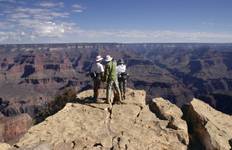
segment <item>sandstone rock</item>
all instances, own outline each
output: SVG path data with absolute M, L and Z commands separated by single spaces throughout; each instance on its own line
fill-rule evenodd
M 189 124 L 192 128 L 193 132 L 198 139 L 199 137 L 199 141 L 201 141 L 203 145 L 206 150 L 230 150 L 231 148 L 230 142 L 229 142 L 232 138 L 232 117 L 228 115 L 222 113 L 214 109 L 207 104 L 197 99 L 193 99 L 190 105 L 187 107 L 186 112 L 186 117 L 189 123 Z
M 11 146 L 8 144 L 4 143 L 0 143 L 0 150 L 7 150 L 11 149 Z
M 16 140 L 22 135 L 27 132 L 27 130 L 31 127 L 32 123 L 32 121 L 31 117 L 27 114 L 23 114 L 13 117 L 5 117 L 1 118 L 0 123 L 0 140 L 3 142 L 13 141 Z
M 180 108 L 179 108 L 175 105 L 170 102 L 169 101 L 162 98 L 155 98 L 150 104 L 150 108 L 158 117 L 159 118 L 164 120 L 168 120 L 169 122 L 167 126 L 167 127 L 171 128 L 175 130 L 179 130 L 179 134 L 181 134 L 182 140 L 184 144 L 188 144 L 189 143 L 188 130 L 187 123 L 183 120 L 182 119 L 183 114 Z
M 100 90 L 100 100 L 103 102 L 97 103 L 91 103 L 90 98 L 92 95 L 92 90 L 82 92 L 78 96 L 80 103 L 69 103 L 60 111 L 56 114 L 47 118 L 44 122 L 34 126 L 23 136 L 17 144 L 22 149 L 26 149 L 31 148 L 40 143 L 47 143 L 51 145 L 53 149 L 57 149 L 61 148 L 66 149 L 72 149 L 76 150 L 83 149 L 92 150 L 97 149 L 107 150 L 111 149 L 116 150 L 122 150 L 131 149 L 135 150 L 148 149 L 160 150 L 167 149 L 174 150 L 178 149 L 183 150 L 187 149 L 187 145 L 180 140 L 185 137 L 180 137 L 179 130 L 175 130 L 165 127 L 168 125 L 168 121 L 157 118 L 154 113 L 152 113 L 147 105 L 145 105 L 145 97 L 146 95 L 144 91 L 135 91 L 128 89 L 126 96 L 125 104 L 119 105 L 113 105 L 112 110 L 110 110 L 108 104 L 104 104 L 105 90 Z

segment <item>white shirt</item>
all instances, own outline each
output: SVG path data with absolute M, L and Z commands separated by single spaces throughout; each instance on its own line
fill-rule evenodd
M 116 68 L 117 74 L 124 73 L 126 72 L 126 65 L 122 64 L 120 66 L 119 64 Z
M 91 69 L 91 72 L 101 73 L 104 72 L 104 68 L 102 64 L 99 62 L 95 63 L 94 63 Z

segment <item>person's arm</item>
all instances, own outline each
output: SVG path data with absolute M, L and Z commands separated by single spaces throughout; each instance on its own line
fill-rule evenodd
M 92 64 L 90 71 L 91 72 L 95 72 L 96 71 L 95 67 L 96 69 L 95 64 Z
M 107 81 L 107 78 L 109 74 L 109 70 L 108 66 L 110 65 L 106 64 L 105 67 L 104 72 L 103 81 Z
M 102 81 L 104 82 L 104 67 L 101 63 L 100 70 L 100 76 Z
M 119 66 L 116 66 L 116 73 L 119 74 L 120 68 L 119 70 Z

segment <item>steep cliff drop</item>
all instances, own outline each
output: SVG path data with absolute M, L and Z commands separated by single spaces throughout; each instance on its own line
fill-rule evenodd
M 188 141 L 188 136 L 187 129 L 171 128 L 168 125 L 170 121 L 168 120 L 162 120 L 156 117 L 154 113 L 150 111 L 148 105 L 145 104 L 146 93 L 144 91 L 132 90 L 128 89 L 127 98 L 125 101 L 126 104 L 118 105 L 113 105 L 112 111 L 109 111 L 107 103 L 91 103 L 90 98 L 92 94 L 92 90 L 81 92 L 78 96 L 78 103 L 69 103 L 60 111 L 56 114 L 47 118 L 45 121 L 31 128 L 20 140 L 14 147 L 21 149 L 53 149 L 58 150 L 87 149 L 91 150 L 96 149 L 122 150 L 131 149 L 135 150 L 150 149 L 155 149 L 159 150 L 164 149 L 178 149 L 183 150 L 187 149 Z M 101 89 L 100 94 L 100 101 L 105 96 L 105 92 Z
M 216 110 L 200 100 L 196 99 L 193 99 L 190 104 L 183 109 L 184 111 L 184 118 L 185 118 L 187 122 L 189 127 L 190 135 L 198 139 L 203 147 L 203 149 L 210 150 L 231 150 L 232 148 L 232 117 L 221 112 Z

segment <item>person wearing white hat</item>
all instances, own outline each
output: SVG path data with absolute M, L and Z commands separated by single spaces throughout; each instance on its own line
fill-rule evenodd
M 98 91 L 100 87 L 101 83 L 104 73 L 104 68 L 102 64 L 101 63 L 101 62 L 103 59 L 99 54 L 96 58 L 95 62 L 92 66 L 91 71 L 91 76 L 93 80 L 93 86 L 94 96 L 93 94 L 94 101 L 97 101 L 99 93 L 98 92 Z
M 116 95 L 117 99 L 115 99 L 117 103 L 122 103 L 122 100 L 120 91 L 117 78 L 116 67 L 117 66 L 116 61 L 114 61 L 112 57 L 109 55 L 107 55 L 105 60 L 106 62 L 104 76 L 104 80 L 106 81 L 107 85 L 106 94 L 106 98 L 109 105 L 110 103 L 110 109 L 112 106 L 112 102 L 113 104 L 112 96 L 113 90 L 114 88 L 114 92 Z
M 124 99 L 122 100 L 125 100 L 126 90 L 126 84 L 128 76 L 128 73 L 126 71 L 126 66 L 123 59 L 120 59 L 118 62 L 118 64 L 116 68 L 118 77 L 119 86 L 122 98 Z

